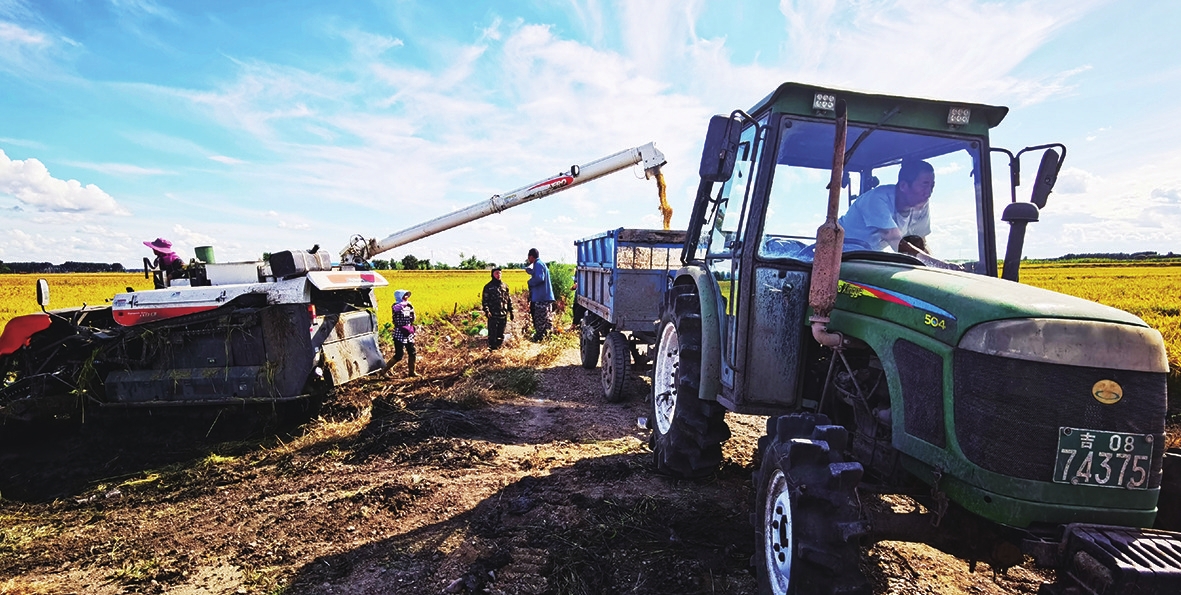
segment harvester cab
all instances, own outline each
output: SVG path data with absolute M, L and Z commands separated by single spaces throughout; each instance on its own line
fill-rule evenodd
M 999 568 L 1021 561 L 1021 548 L 1060 568 L 1065 585 L 1111 594 L 1133 583 L 1174 594 L 1181 579 L 1181 552 L 1175 537 L 1159 542 L 1164 553 L 1146 563 L 1139 548 L 1160 536 L 1137 528 L 1153 526 L 1161 484 L 1168 365 L 1162 335 L 1131 314 L 1091 302 L 1016 283 L 1027 224 L 1038 220 L 1064 160 L 1065 146 L 1044 144 L 1014 153 L 990 146 L 989 133 L 1008 113 L 1005 107 L 869 94 L 787 83 L 749 110 L 714 117 L 704 142 L 699 186 L 682 253 L 683 267 L 672 276 L 656 334 L 651 442 L 656 469 L 684 478 L 710 474 L 721 462 L 721 444 L 729 437 L 724 412 L 770 415 L 756 458 L 755 563 L 763 592 L 858 592 L 867 588 L 858 566 L 858 539 L 907 539 L 948 546 L 968 535 L 995 535 L 995 544 L 968 544 L 971 551 L 1019 553 L 987 560 Z M 873 492 L 918 494 L 929 515 L 880 515 L 858 495 Z M 1016 200 L 1023 155 L 1041 157 L 1029 201 Z M 1008 168 L 1008 190 L 1003 211 L 994 199 L 994 171 Z M 1010 224 L 1002 277 L 996 245 L 1005 223 Z M 1078 522 L 1121 527 L 1111 532 Z

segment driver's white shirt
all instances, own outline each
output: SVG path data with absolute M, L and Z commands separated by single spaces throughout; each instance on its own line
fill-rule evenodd
M 896 250 L 885 238 L 885 232 L 897 228 L 903 237 L 913 235 L 925 238 L 930 233 L 929 202 L 901 212 L 895 208 L 896 186 L 891 184 L 877 187 L 856 198 L 846 213 L 840 217 L 839 223 L 845 229 L 845 238 L 867 244 L 871 250 Z

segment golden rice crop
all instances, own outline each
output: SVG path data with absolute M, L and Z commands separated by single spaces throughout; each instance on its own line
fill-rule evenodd
M 41 311 L 35 299 L 35 286 L 37 278 L 45 278 L 49 282 L 51 301 L 49 309 L 76 307 L 83 304 L 100 305 L 107 303 L 117 293 L 124 292 L 128 286 L 136 290 L 149 290 L 153 288 L 152 280 L 144 278 L 142 273 L 74 273 L 70 274 L 0 274 L 0 329 L 10 318 Z M 390 323 L 394 292 L 398 288 L 412 291 L 411 301 L 420 317 L 431 318 L 439 314 L 480 308 L 482 288 L 490 279 L 490 273 L 484 270 L 472 271 L 461 270 L 443 271 L 380 271 L 390 284 L 377 290 L 379 324 Z M 504 270 L 502 278 L 514 294 L 525 290 L 528 276 L 523 270 Z
M 117 293 L 124 292 L 129 287 L 138 290 L 153 289 L 152 279 L 145 279 L 142 273 L 65 273 L 61 274 L 0 274 L 0 327 L 13 317 L 42 311 L 36 300 L 35 286 L 37 278 L 45 278 L 50 284 L 50 303 L 47 309 L 60 309 L 80 306 L 84 303 L 92 306 L 105 304 Z
M 399 289 L 411 290 L 411 301 L 419 318 L 432 318 L 439 314 L 481 309 L 483 286 L 491 279 L 489 271 L 452 270 L 448 271 L 427 270 L 423 271 L 379 271 L 389 282 L 389 286 L 375 290 L 379 308 L 378 317 L 380 326 L 392 320 L 391 308 L 394 303 L 394 292 Z M 528 275 L 525 271 L 505 269 L 502 273 L 502 279 L 514 294 L 526 290 Z
M 1135 314 L 1163 334 L 1169 353 L 1169 360 L 1174 376 L 1181 375 L 1181 266 L 1098 264 L 1029 264 L 1022 265 L 1022 282 L 1109 305 Z M 35 283 L 37 278 L 47 278 L 51 288 L 51 309 L 102 304 L 129 287 L 138 290 L 152 289 L 152 282 L 139 273 L 69 274 L 0 274 L 0 326 L 15 316 L 41 311 L 35 300 Z M 390 308 L 395 289 L 410 289 L 415 310 L 423 317 L 480 308 L 482 286 L 490 279 L 488 271 L 380 271 L 390 284 L 376 291 L 379 305 L 379 322 L 383 324 L 391 319 Z M 521 270 L 505 270 L 502 277 L 514 293 L 526 290 L 527 274 Z

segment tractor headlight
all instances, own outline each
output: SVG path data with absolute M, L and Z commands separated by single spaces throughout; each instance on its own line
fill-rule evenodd
M 1080 320 L 1031 318 L 995 321 L 981 324 L 970 329 L 959 342 L 960 349 L 1001 357 L 1084 367 L 1160 373 L 1168 372 L 1168 362 L 1162 334 L 1155 329 L 1111 323 Z

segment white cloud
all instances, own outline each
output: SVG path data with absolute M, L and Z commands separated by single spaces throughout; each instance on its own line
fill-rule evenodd
M 110 0 L 111 5 L 125 14 L 138 18 L 149 17 L 153 17 L 175 22 L 177 19 L 174 13 L 169 9 L 162 6 L 154 0 Z
M 582 26 L 594 46 L 602 43 L 604 35 L 604 17 L 602 8 L 598 0 L 588 0 L 581 2 L 575 1 L 569 3 L 575 14 L 573 22 Z
M 780 10 L 787 22 L 787 39 L 783 55 L 791 78 L 867 90 L 888 89 L 892 93 L 985 100 L 1015 100 L 1026 105 L 1069 90 L 1068 79 L 1087 67 L 1082 65 L 1035 79 L 1015 78 L 1013 71 L 1064 26 L 1085 14 L 1100 1 L 1019 2 L 1000 9 L 996 4 L 956 0 L 869 0 L 849 5 L 801 0 L 780 0 Z M 964 23 L 971 23 L 971 35 L 965 35 Z
M 1054 192 L 1064 194 L 1085 194 L 1090 186 L 1091 187 L 1102 180 L 1097 176 L 1080 168 L 1070 167 L 1066 167 L 1061 170 L 1054 187 Z M 1024 181 L 1026 189 L 1032 187 L 1028 185 L 1033 181 L 1031 177 Z M 1026 176 L 1032 176 L 1036 172 L 1029 172 Z
M 248 255 L 276 248 L 261 241 L 319 241 L 334 248 L 355 232 L 379 237 L 532 182 L 564 168 L 654 140 L 668 158 L 669 197 L 676 211 L 674 226 L 683 225 L 690 211 L 701 138 L 708 115 L 750 106 L 784 80 L 799 80 L 885 92 L 996 102 L 1034 102 L 1069 93 L 1087 64 L 1063 63 L 1057 71 L 1018 75 L 1032 53 L 1095 2 L 1015 2 L 1004 7 L 961 0 L 863 0 L 856 3 L 782 1 L 764 17 L 782 23 L 782 46 L 765 45 L 749 63 L 737 63 L 731 56 L 740 39 L 697 35 L 707 4 L 699 0 L 609 4 L 596 0 L 573 0 L 567 9 L 578 18 L 573 25 L 527 23 L 518 18 L 481 14 L 467 39 L 401 40 L 374 24 L 327 26 L 351 56 L 333 68 L 301 67 L 297 59 L 274 65 L 251 56 L 229 57 L 235 71 L 220 84 L 172 88 L 148 82 L 107 85 L 148 104 L 165 104 L 194 118 L 205 117 L 234 136 L 235 143 L 208 149 L 187 138 L 147 130 L 124 133 L 141 146 L 229 166 L 248 163 L 224 152 L 249 151 L 251 167 L 209 167 L 235 198 L 186 188 L 181 199 L 241 223 L 243 236 L 232 247 Z M 613 227 L 660 226 L 652 184 L 622 173 L 409 246 L 419 257 L 432 250 L 447 260 L 458 244 L 488 260 L 516 260 L 529 243 L 555 255 L 572 251 L 571 240 Z M 1056 193 L 1093 196 L 1106 171 L 1064 170 Z M 157 2 L 124 0 L 116 4 L 125 13 L 156 18 L 176 18 Z M 564 27 L 585 27 L 589 43 L 574 41 Z M 255 234 L 246 224 L 273 207 Z M 128 175 L 164 174 L 145 167 Z M 963 35 L 964 23 L 972 23 L 972 35 Z M 221 236 L 232 231 L 207 224 Z
M 34 149 L 41 150 L 47 149 L 47 146 L 43 143 L 31 140 L 6 137 L 0 137 L 0 143 Z
M 379 35 L 357 30 L 350 30 L 341 34 L 353 45 L 353 53 L 357 58 L 366 60 L 379 58 L 382 54 L 391 49 L 405 46 L 404 42 L 400 39 L 383 35 Z
M 59 53 L 60 47 L 55 44 L 51 35 L 26 26 L 6 21 L 0 21 L 0 73 L 8 73 L 20 78 L 42 79 L 57 76 L 60 72 L 53 60 Z
M 37 46 L 44 45 L 48 43 L 47 37 L 42 33 L 29 30 L 12 23 L 4 22 L 0 22 L 0 43 L 11 44 L 33 45 Z
M 180 224 L 174 224 L 172 229 L 174 237 L 170 239 L 174 242 L 174 246 L 185 246 L 189 247 L 211 245 L 215 244 L 215 238 L 206 234 L 200 233 Z
M 0 194 L 7 194 L 32 210 L 44 212 L 87 213 L 125 215 L 131 214 L 109 195 L 94 184 L 83 185 L 77 180 L 62 180 L 52 177 L 46 167 L 38 159 L 12 160 L 0 149 Z
M 4 256 L 3 260 L 13 261 L 15 257 L 24 260 L 30 255 L 37 254 L 42 246 L 49 243 L 46 238 L 31 235 L 20 229 L 11 229 L 0 235 L 0 253 Z
M 1150 193 L 1151 198 L 1158 202 L 1174 205 L 1181 204 L 1181 186 L 1175 186 L 1167 188 L 1154 188 Z
M 112 163 L 95 163 L 68 161 L 64 161 L 63 164 L 75 167 L 108 173 L 131 176 L 175 175 L 176 172 L 155 168 L 148 168 L 130 164 Z
M 265 216 L 276 220 L 276 227 L 280 229 L 301 230 L 306 230 L 311 229 L 310 223 L 302 222 L 290 222 L 282 217 L 277 211 L 272 211 L 265 212 Z

